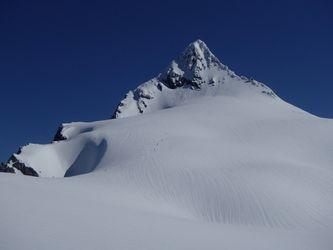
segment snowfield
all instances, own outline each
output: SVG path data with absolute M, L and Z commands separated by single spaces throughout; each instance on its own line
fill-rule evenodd
M 113 119 L 94 122 L 78 122 L 63 124 L 61 135 L 66 139 L 46 145 L 30 144 L 22 148 L 20 153 L 14 155 L 18 161 L 35 170 L 41 178 L 35 178 L 17 174 L 0 173 L 1 203 L 0 226 L 0 249 L 105 249 L 130 250 L 183 249 L 274 250 L 333 250 L 333 120 L 317 117 L 287 103 L 278 97 L 267 87 L 259 82 L 235 75 L 214 56 L 202 41 L 195 41 L 170 66 L 165 72 L 130 92 L 118 107 Z

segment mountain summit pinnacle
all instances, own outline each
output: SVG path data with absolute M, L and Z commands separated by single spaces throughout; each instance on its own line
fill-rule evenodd
M 176 88 L 185 85 L 190 85 L 194 87 L 199 88 L 201 84 L 211 81 L 211 79 L 208 79 L 210 74 L 205 74 L 211 70 L 219 70 L 223 69 L 227 70 L 227 67 L 222 64 L 213 54 L 202 40 L 196 40 L 187 46 L 187 48 L 182 52 L 180 56 L 173 60 L 165 72 L 160 75 L 160 80 L 166 84 L 170 88 Z
M 199 39 L 192 43 L 188 45 L 188 46 L 184 51 L 180 57 L 179 56 L 178 60 L 181 60 L 190 68 L 197 66 L 208 67 L 216 66 L 220 66 L 222 65 L 220 62 L 213 54 L 207 46 L 203 41 Z

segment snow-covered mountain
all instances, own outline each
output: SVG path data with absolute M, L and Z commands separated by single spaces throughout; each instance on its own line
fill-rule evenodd
M 211 96 L 218 95 L 237 96 L 262 94 L 277 98 L 272 90 L 263 84 L 252 79 L 238 76 L 226 66 L 221 63 L 212 53 L 203 41 L 197 40 L 189 45 L 182 54 L 172 61 L 167 69 L 156 77 L 140 85 L 133 91 L 129 91 L 114 113 L 113 118 L 119 118 L 126 117 L 173 107 L 180 105 L 191 99 L 202 96 Z
M 4 191 L 0 198 L 2 212 L 0 216 L 0 249 L 210 249 L 331 250 L 333 245 L 331 234 L 333 226 L 333 120 L 316 117 L 278 98 L 265 84 L 236 75 L 218 60 L 201 40 L 191 43 L 161 74 L 130 92 L 117 108 L 113 119 L 93 122 L 76 122 L 61 125 L 55 137 L 55 141 L 48 145 L 29 144 L 12 156 L 6 167 L 18 174 L 0 174 L 0 188 Z M 42 177 L 60 177 L 67 176 L 72 178 L 34 178 L 18 175 L 21 171 Z

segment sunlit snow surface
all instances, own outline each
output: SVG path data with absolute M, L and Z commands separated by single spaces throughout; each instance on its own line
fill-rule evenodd
M 333 250 L 333 120 L 316 117 L 289 104 L 278 98 L 263 94 L 258 86 L 237 84 L 232 85 L 227 80 L 222 87 L 216 86 L 204 87 L 200 90 L 190 89 L 168 89 L 162 98 L 174 98 L 170 107 L 162 106 L 167 102 L 155 96 L 143 114 L 130 113 L 123 118 L 87 123 L 70 123 L 64 125 L 63 134 L 68 139 L 47 145 L 31 144 L 23 148 L 17 158 L 37 171 L 40 176 L 57 178 L 36 178 L 10 174 L 0 174 L 1 203 L 0 224 L 0 249 L 96 249 L 139 250 L 175 249 L 282 250 Z M 64 175 L 72 177 L 59 178 Z

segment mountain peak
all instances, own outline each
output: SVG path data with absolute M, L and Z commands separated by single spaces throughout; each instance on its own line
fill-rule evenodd
M 188 45 L 184 51 L 175 59 L 171 63 L 167 69 L 161 74 L 159 78 L 163 83 L 170 88 L 176 88 L 185 85 L 190 85 L 194 87 L 199 88 L 202 83 L 205 83 L 211 81 L 208 78 L 208 72 L 214 70 L 219 70 L 223 69 L 227 70 L 227 67 L 223 65 L 202 40 L 198 39 Z
M 212 61 L 219 62 L 219 61 L 213 54 L 208 47 L 202 40 L 199 39 L 189 44 L 182 54 L 180 55 L 178 59 L 182 59 L 186 61 L 190 67 L 191 65 L 192 67 L 193 61 L 201 61 L 206 63 L 207 65 L 205 66 L 209 66 L 208 64 L 212 62 Z
M 166 69 L 156 77 L 140 85 L 134 91 L 129 91 L 125 97 L 118 106 L 112 117 L 116 118 L 132 116 L 143 113 L 174 107 L 180 105 L 188 100 L 201 96 L 210 95 L 250 96 L 257 95 L 267 95 L 275 98 L 276 97 L 273 91 L 263 84 L 257 81 L 242 76 L 238 76 L 226 66 L 221 63 L 217 57 L 213 54 L 202 40 L 196 40 L 188 45 L 182 53 L 172 61 Z

